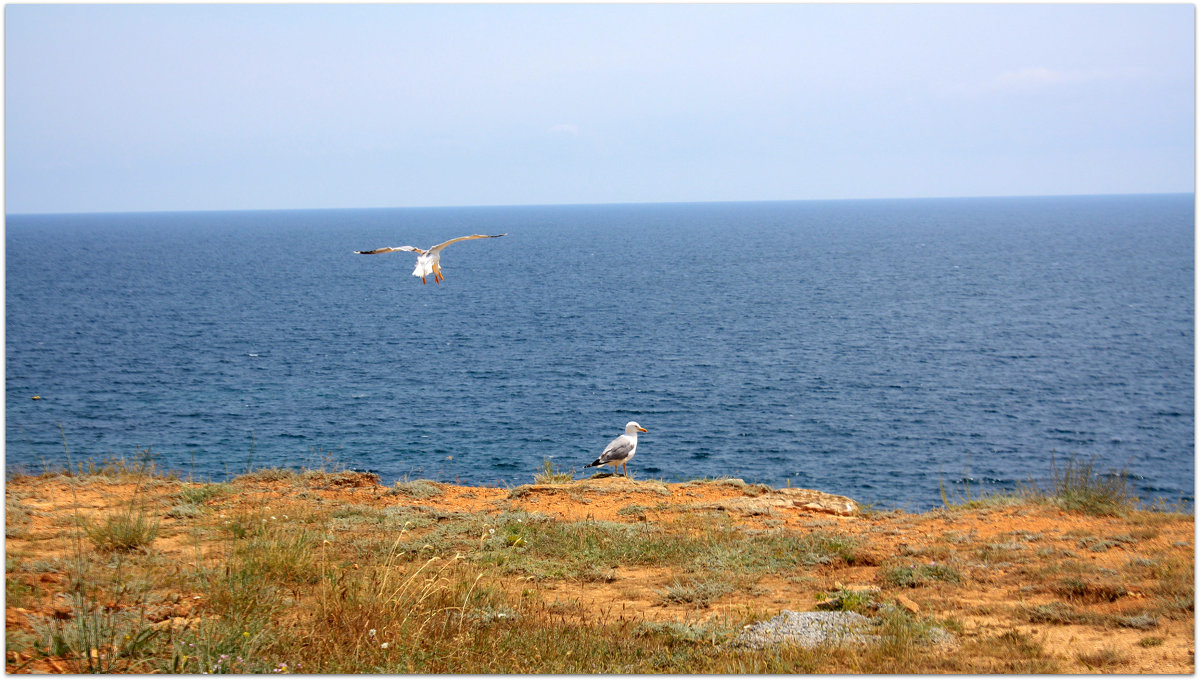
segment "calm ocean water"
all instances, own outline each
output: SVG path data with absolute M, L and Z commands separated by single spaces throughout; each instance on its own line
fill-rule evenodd
M 676 480 L 715 475 L 822 490 L 881 505 L 923 510 L 940 504 L 939 482 L 999 489 L 1049 474 L 1051 457 L 1095 459 L 1100 469 L 1129 469 L 1138 496 L 1191 503 L 1194 492 L 1194 205 L 1192 195 L 480 208 L 6 216 L 6 461 L 9 472 L 65 464 L 63 433 L 74 461 L 127 457 L 149 447 L 161 466 L 203 479 L 225 479 L 251 467 L 338 464 L 379 473 L 386 485 L 406 476 L 479 484 L 527 484 L 545 459 L 579 472 L 630 419 L 648 428 L 630 468 L 636 477 Z M 445 284 L 424 286 L 411 275 L 412 253 L 359 257 L 352 250 L 407 244 L 422 246 L 475 232 L 510 234 L 502 239 L 459 243 L 444 251 Z

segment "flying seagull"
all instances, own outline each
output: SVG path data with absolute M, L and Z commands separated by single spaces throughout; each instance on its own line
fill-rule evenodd
M 487 235 L 477 234 L 455 238 L 436 245 L 427 250 L 422 249 L 412 246 L 387 247 L 366 251 L 355 251 L 355 253 L 365 255 L 407 251 L 419 253 L 413 275 L 422 279 L 422 283 L 426 284 L 426 277 L 432 274 L 438 284 L 444 279 L 440 265 L 441 251 L 449 245 L 459 241 L 484 238 L 495 238 L 507 235 Z
M 618 466 L 624 466 L 634 455 L 637 445 L 637 432 L 649 432 L 634 421 L 629 421 L 626 426 L 624 434 L 619 436 L 608 444 L 599 458 L 583 468 L 610 465 L 614 467 L 614 476 Z M 623 470 L 628 478 L 627 466 Z

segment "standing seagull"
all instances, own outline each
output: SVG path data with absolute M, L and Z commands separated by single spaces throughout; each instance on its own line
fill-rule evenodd
M 356 254 L 377 254 L 394 252 L 409 251 L 419 253 L 413 275 L 422 279 L 422 283 L 426 284 L 426 277 L 432 274 L 437 284 L 444 280 L 440 265 L 440 259 L 441 251 L 449 245 L 459 241 L 484 238 L 495 238 L 507 235 L 487 235 L 477 234 L 455 238 L 436 245 L 427 250 L 411 246 L 387 247 L 366 251 L 355 251 Z
M 637 445 L 637 432 L 649 432 L 636 422 L 630 421 L 626 425 L 624 434 L 619 436 L 608 444 L 599 458 L 584 468 L 606 465 L 614 466 L 614 476 L 618 466 L 624 467 L 625 476 L 628 477 L 626 464 L 634 455 Z

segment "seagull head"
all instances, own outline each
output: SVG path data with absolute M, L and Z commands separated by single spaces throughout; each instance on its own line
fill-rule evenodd
M 634 435 L 638 432 L 649 432 L 634 421 L 627 422 L 625 429 L 625 433 L 630 435 Z

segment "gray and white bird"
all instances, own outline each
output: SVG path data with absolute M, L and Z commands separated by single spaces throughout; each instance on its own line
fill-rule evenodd
M 614 476 L 618 466 L 623 467 L 625 476 L 628 477 L 626 464 L 634 456 L 637 446 L 637 432 L 649 432 L 634 421 L 630 421 L 626 425 L 624 434 L 619 436 L 608 444 L 599 458 L 584 467 L 585 468 L 607 465 L 614 466 Z
M 423 284 L 427 283 L 425 278 L 432 274 L 438 284 L 444 279 L 440 265 L 440 259 L 441 251 L 449 245 L 459 241 L 484 238 L 495 238 L 508 235 L 507 234 L 491 235 L 477 234 L 455 238 L 436 245 L 427 250 L 423 250 L 413 246 L 387 247 L 366 251 L 353 251 L 357 254 L 378 254 L 396 252 L 418 252 L 418 258 L 412 275 L 421 278 Z

